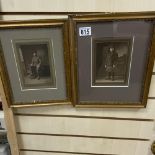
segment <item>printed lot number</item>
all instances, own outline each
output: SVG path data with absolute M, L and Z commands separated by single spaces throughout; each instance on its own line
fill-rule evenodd
M 79 36 L 90 36 L 91 34 L 91 27 L 80 27 L 79 30 Z

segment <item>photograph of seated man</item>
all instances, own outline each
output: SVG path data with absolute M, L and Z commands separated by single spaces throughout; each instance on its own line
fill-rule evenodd
M 19 72 L 20 73 L 22 89 L 26 89 L 31 88 L 31 89 L 40 88 L 44 88 L 55 87 L 56 83 L 55 82 L 55 78 L 56 78 L 54 65 L 53 52 L 52 47 L 49 46 L 49 42 L 44 42 L 46 43 L 40 42 L 35 41 L 33 42 L 27 42 L 17 43 L 16 46 L 17 50 L 18 60 L 20 64 L 19 67 L 20 67 Z

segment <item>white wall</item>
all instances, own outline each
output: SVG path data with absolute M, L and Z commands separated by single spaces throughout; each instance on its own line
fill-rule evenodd
M 16 12 L 19 11 L 23 11 L 28 12 L 28 11 L 32 12 L 36 11 L 41 12 L 41 11 L 46 12 L 66 12 L 73 12 L 82 11 L 86 12 L 96 11 L 109 12 L 113 12 L 124 11 L 122 12 L 132 11 L 136 12 L 137 11 L 154 11 L 155 9 L 155 4 L 154 0 L 32 0 L 34 1 L 30 0 L 1 0 L 1 9 L 3 12 L 12 11 Z

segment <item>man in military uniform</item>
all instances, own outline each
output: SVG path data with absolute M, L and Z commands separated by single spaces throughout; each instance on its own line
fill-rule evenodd
M 40 74 L 41 60 L 39 57 L 39 55 L 38 57 L 36 52 L 33 53 L 33 54 L 31 66 L 31 78 L 37 78 L 39 81 L 40 77 Z
M 118 55 L 114 48 L 115 47 L 110 46 L 112 47 L 109 47 L 106 53 L 105 62 L 105 70 L 107 74 L 108 79 L 114 81 L 115 76 L 114 73 L 117 63 L 118 57 Z

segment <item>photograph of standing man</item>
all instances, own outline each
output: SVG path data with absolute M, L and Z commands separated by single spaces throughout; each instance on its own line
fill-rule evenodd
M 118 56 L 117 52 L 116 52 L 114 47 L 112 46 L 110 47 L 109 47 L 106 53 L 105 60 L 105 70 L 107 74 L 106 73 L 108 80 L 110 80 L 114 81 L 115 79 L 115 71 L 117 64 Z

